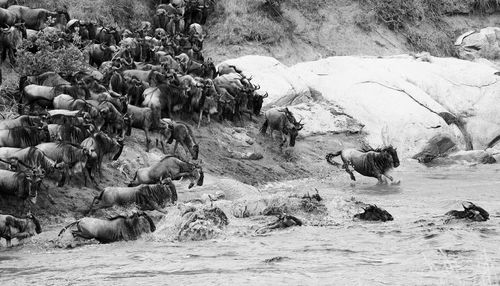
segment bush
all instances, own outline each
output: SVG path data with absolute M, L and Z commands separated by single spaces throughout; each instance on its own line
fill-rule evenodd
M 16 70 L 21 76 L 38 75 L 45 72 L 51 71 L 68 75 L 78 71 L 86 70 L 88 66 L 86 63 L 84 54 L 73 44 L 61 39 L 59 33 L 40 32 L 34 42 L 28 39 L 23 41 L 22 45 L 18 50 L 18 65 Z M 37 49 L 36 53 L 32 53 L 33 49 Z
M 211 18 L 218 18 L 217 24 L 211 28 L 221 44 L 240 44 L 251 41 L 259 42 L 267 44 L 271 44 L 279 42 L 286 32 L 282 25 L 275 20 L 266 16 L 266 12 L 262 11 L 261 6 L 266 2 L 260 1 L 236 0 L 221 0 L 216 3 L 215 11 L 218 13 Z

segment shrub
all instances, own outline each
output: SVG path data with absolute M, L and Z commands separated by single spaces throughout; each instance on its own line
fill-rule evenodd
M 21 76 L 34 75 L 38 75 L 45 72 L 50 71 L 56 72 L 62 74 L 71 74 L 78 71 L 86 70 L 88 66 L 86 63 L 84 54 L 73 44 L 61 39 L 59 33 L 40 32 L 34 43 L 30 40 L 24 40 L 21 46 L 18 50 L 18 65 L 16 69 Z M 31 52 L 36 47 L 36 53 Z

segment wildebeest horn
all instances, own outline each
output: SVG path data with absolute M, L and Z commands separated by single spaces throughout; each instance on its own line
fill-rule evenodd
M 261 96 L 264 98 L 267 98 L 268 96 L 268 92 L 266 92 L 265 95 Z
M 468 209 L 463 203 L 462 205 L 464 209 L 464 210 L 468 210 Z

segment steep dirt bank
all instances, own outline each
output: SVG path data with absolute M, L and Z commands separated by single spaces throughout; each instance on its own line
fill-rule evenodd
M 262 1 L 235 0 L 231 1 L 221 0 L 207 26 L 206 51 L 216 62 L 249 54 L 254 54 L 271 56 L 289 65 L 305 61 L 309 61 L 336 55 L 359 55 L 382 56 L 406 53 L 427 51 L 436 56 L 454 56 L 453 43 L 458 36 L 467 30 L 500 25 L 500 16 L 494 9 L 480 11 L 471 0 L 451 1 L 435 1 L 437 8 L 423 1 L 400 1 L 387 1 L 365 0 L 361 1 L 341 0 L 319 1 L 286 0 L 280 1 L 280 10 L 275 12 Z M 390 11 L 400 11 L 396 20 L 407 26 L 392 28 L 391 24 L 381 19 L 378 10 L 388 11 L 386 17 L 392 16 Z M 403 9 L 412 9 L 416 11 L 408 11 Z
M 272 182 L 310 177 L 323 178 L 337 174 L 341 170 L 329 168 L 324 159 L 325 153 L 348 146 L 357 146 L 362 139 L 362 135 L 346 135 L 342 134 L 299 138 L 294 148 L 284 148 L 281 152 L 278 146 L 278 140 L 271 140 L 268 135 L 264 137 L 259 132 L 261 117 L 254 122 L 245 121 L 242 128 L 235 126 L 231 123 L 218 123 L 214 122 L 199 129 L 193 127 L 193 131 L 200 146 L 200 159 L 209 182 L 223 178 L 230 178 L 246 184 L 257 186 Z M 46 189 L 39 192 L 38 202 L 32 211 L 48 223 L 60 223 L 70 217 L 81 217 L 83 212 L 87 210 L 94 196 L 100 192 L 96 188 L 84 187 L 82 179 L 75 178 L 72 183 L 61 188 L 55 186 L 54 182 L 50 180 L 45 180 Z M 161 159 L 163 155 L 160 149 L 154 147 L 150 153 L 146 153 L 144 144 L 145 140 L 143 131 L 134 129 L 132 135 L 125 140 L 125 147 L 121 156 L 117 161 L 108 161 L 104 163 L 103 176 L 100 184 L 103 188 L 109 186 L 126 186 L 133 176 L 136 169 L 146 166 Z M 18 200 L 14 198 L 7 198 L 0 201 L 0 209 L 2 213 L 21 214 Z M 179 192 L 179 200 L 182 201 L 203 195 L 195 188 L 191 189 L 188 196 L 183 194 L 187 189 L 188 182 L 175 182 Z M 238 156 L 249 151 L 264 155 L 262 159 L 258 160 L 239 159 Z M 176 153 L 187 158 L 183 149 L 179 148 Z M 203 188 L 204 192 L 212 193 L 216 191 L 209 188 Z M 173 152 L 173 144 L 168 147 L 167 152 Z

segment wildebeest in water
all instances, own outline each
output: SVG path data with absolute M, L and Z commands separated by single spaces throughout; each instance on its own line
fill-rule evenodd
M 6 238 L 6 246 L 9 247 L 11 246 L 11 240 L 16 237 L 18 240 L 22 240 L 26 238 L 42 232 L 42 230 L 39 222 L 32 214 L 28 214 L 26 218 L 18 218 L 11 215 L 0 215 L 0 238 Z
M 387 177 L 394 183 L 399 183 L 399 181 L 394 182 L 393 177 L 388 174 L 389 171 L 399 166 L 400 162 L 397 153 L 396 148 L 389 146 L 388 147 L 376 149 L 369 147 L 364 148 L 360 151 L 355 149 L 345 149 L 334 153 L 330 153 L 326 155 L 327 162 L 335 166 L 341 165 L 333 160 L 333 158 L 340 155 L 343 162 L 342 166 L 349 175 L 354 182 L 356 179 L 352 171 L 349 167 L 351 166 L 357 172 L 365 176 L 377 178 L 379 182 L 387 184 Z
M 109 243 L 123 240 L 127 241 L 132 240 L 136 240 L 144 233 L 154 232 L 156 230 L 156 226 L 150 217 L 144 212 L 136 213 L 129 216 L 118 216 L 107 219 L 101 219 L 85 217 L 70 224 L 65 227 L 60 231 L 59 236 L 60 236 L 69 228 L 76 226 L 76 230 L 71 231 L 72 236 L 87 239 L 95 239 L 102 243 Z

